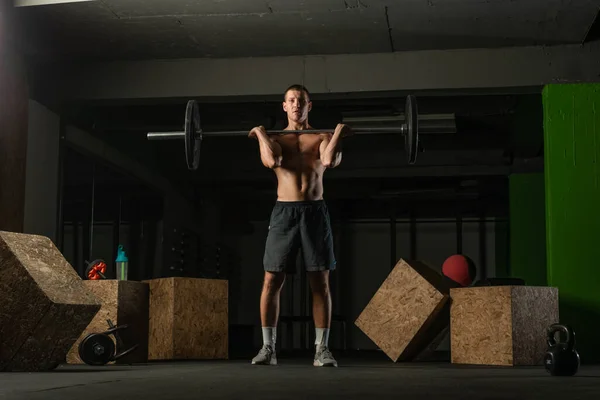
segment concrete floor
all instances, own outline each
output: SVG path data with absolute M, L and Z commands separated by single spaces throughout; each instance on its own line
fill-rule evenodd
M 83 400 L 110 399 L 142 399 L 146 400 L 165 399 L 307 399 L 417 399 L 422 396 L 426 400 L 437 398 L 450 399 L 545 399 L 600 399 L 600 366 L 583 366 L 575 377 L 563 378 L 551 377 L 540 367 L 501 368 L 452 365 L 448 363 L 394 363 L 384 358 L 366 358 L 343 356 L 337 356 L 340 366 L 336 368 L 314 368 L 310 356 L 282 357 L 278 366 L 253 366 L 246 360 L 151 363 L 146 365 L 93 367 L 85 366 L 61 366 L 54 371 L 43 373 L 0 373 L 0 399 L 79 399 Z

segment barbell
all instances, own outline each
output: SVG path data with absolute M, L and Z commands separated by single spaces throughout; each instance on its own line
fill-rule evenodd
M 185 147 L 185 156 L 188 169 L 197 170 L 200 163 L 200 151 L 202 142 L 205 137 L 219 137 L 248 136 L 249 131 L 224 131 L 206 132 L 202 131 L 199 107 L 196 100 L 188 100 L 186 107 L 184 127 L 184 132 L 149 132 L 147 136 L 148 140 L 163 140 L 184 139 Z M 394 134 L 403 136 L 408 163 L 413 165 L 416 161 L 419 142 L 419 128 L 417 102 L 415 96 L 411 95 L 406 97 L 405 110 L 405 123 L 398 126 L 361 127 L 351 128 L 354 134 Z M 309 129 L 305 130 L 268 130 L 267 135 L 325 133 L 333 133 L 335 129 Z

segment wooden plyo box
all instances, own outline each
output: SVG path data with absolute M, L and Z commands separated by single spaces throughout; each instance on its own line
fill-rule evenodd
M 149 351 L 149 360 L 208 359 L 228 359 L 228 281 L 224 280 L 172 277 L 149 280 L 150 290 Z
M 449 316 L 449 289 L 442 276 L 430 267 L 418 261 L 406 261 L 401 258 L 354 323 L 393 361 L 408 361 L 413 359 L 427 347 L 448 324 Z
M 127 324 L 128 328 L 117 331 L 123 342 L 125 348 L 118 348 L 116 352 L 121 352 L 138 343 L 138 347 L 134 351 L 117 360 L 116 364 L 125 364 L 144 363 L 148 361 L 148 334 L 149 312 L 149 285 L 143 282 L 111 280 L 89 280 L 84 282 L 85 287 L 99 299 L 102 305 L 99 311 L 73 346 L 67 356 L 67 364 L 83 364 L 78 353 L 78 347 L 81 341 L 90 333 L 101 333 L 109 329 L 107 320 L 110 319 L 114 325 L 122 325 Z M 114 335 L 110 335 L 116 343 Z
M 0 371 L 24 371 L 31 372 L 52 370 L 62 363 L 73 343 L 94 317 L 101 307 L 101 303 L 83 284 L 81 279 L 48 237 L 42 236 L 0 231 L 0 345 Z
M 550 287 L 512 286 L 499 286 L 495 287 L 478 287 L 450 289 L 452 299 L 451 314 L 451 362 L 458 364 L 471 364 L 509 366 L 524 365 L 542 365 L 544 354 L 547 347 L 546 330 L 551 324 L 559 322 L 558 289 Z

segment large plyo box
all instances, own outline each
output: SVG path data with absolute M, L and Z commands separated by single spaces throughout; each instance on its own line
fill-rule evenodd
M 61 363 L 65 362 L 68 351 L 100 309 L 101 305 L 98 299 L 86 289 L 82 280 L 48 237 L 0 231 L 0 292 L 2 296 L 0 303 L 0 371 L 45 371 L 53 369 Z

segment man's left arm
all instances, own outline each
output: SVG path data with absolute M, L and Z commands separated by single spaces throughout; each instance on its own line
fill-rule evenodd
M 342 137 L 348 136 L 350 133 L 350 128 L 343 124 L 338 124 L 333 134 L 325 134 L 320 146 L 320 157 L 322 165 L 328 168 L 335 168 L 341 163 L 342 157 Z

